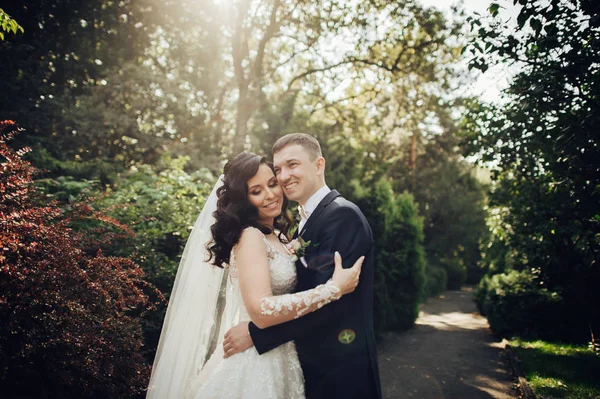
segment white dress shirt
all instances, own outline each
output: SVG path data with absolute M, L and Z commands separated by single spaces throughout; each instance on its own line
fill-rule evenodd
M 304 206 L 299 206 L 299 211 L 301 216 L 301 220 L 298 228 L 298 232 L 301 232 L 305 224 L 319 204 L 327 195 L 332 190 L 326 185 L 325 185 L 312 195 L 309 199 Z

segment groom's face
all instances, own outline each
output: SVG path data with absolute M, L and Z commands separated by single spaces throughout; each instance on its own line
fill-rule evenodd
M 278 180 L 288 199 L 299 202 L 303 206 L 308 200 L 318 189 L 318 177 L 322 172 L 319 166 L 319 158 L 311 160 L 308 152 L 300 145 L 294 143 L 283 148 L 273 155 L 275 172 Z

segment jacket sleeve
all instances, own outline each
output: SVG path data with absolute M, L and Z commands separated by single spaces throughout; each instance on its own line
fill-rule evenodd
M 318 237 L 318 246 L 314 255 L 310 257 L 309 266 L 315 270 L 313 286 L 317 286 L 326 282 L 332 277 L 334 270 L 334 254 L 336 250 L 342 255 L 343 267 L 347 268 L 351 267 L 359 257 L 368 253 L 373 244 L 371 229 L 359 210 L 348 206 L 340 206 L 331 211 L 326 220 L 321 222 L 324 227 Z M 249 333 L 258 352 L 262 354 L 271 350 L 289 341 L 297 339 L 314 332 L 314 329 L 329 324 L 337 324 L 348 314 L 353 311 L 355 302 L 353 299 L 360 287 L 360 281 L 357 289 L 352 293 L 345 295 L 340 299 L 317 311 L 295 320 L 267 328 L 261 329 L 252 323 L 249 324 Z M 364 266 L 361 274 L 365 272 Z

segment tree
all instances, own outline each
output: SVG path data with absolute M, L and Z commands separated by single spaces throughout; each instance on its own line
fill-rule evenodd
M 600 298 L 597 288 L 600 283 L 600 211 L 600 147 L 597 127 L 600 122 L 600 6 L 597 2 L 572 0 L 528 1 L 519 0 L 520 11 L 515 32 L 499 28 L 504 22 L 497 17 L 502 13 L 497 4 L 492 4 L 489 10 L 494 17 L 490 23 L 479 20 L 471 21 L 479 36 L 465 50 L 471 55 L 471 66 L 485 71 L 492 62 L 518 63 L 523 68 L 514 78 L 506 94 L 507 105 L 493 106 L 479 104 L 474 106 L 468 125 L 471 133 L 466 140 L 472 154 L 477 154 L 482 162 L 492 162 L 499 167 L 494 176 L 495 188 L 491 198 L 493 206 L 508 208 L 503 220 L 509 233 L 508 245 L 515 250 L 516 267 L 529 270 L 540 277 L 539 283 L 563 297 L 565 311 L 562 315 L 570 328 L 562 334 L 567 338 L 582 340 L 586 336 L 596 337 L 600 327 Z
M 485 272 L 481 267 L 481 252 L 480 247 L 487 237 L 486 214 L 484 208 L 487 202 L 485 186 L 476 178 L 476 166 L 465 161 L 461 154 L 459 133 L 460 127 L 458 122 L 449 117 L 449 111 L 438 110 L 438 114 L 443 122 L 444 130 L 442 134 L 430 134 L 420 137 L 422 148 L 414 164 L 399 160 L 391 169 L 395 191 L 408 190 L 412 193 L 419 208 L 419 214 L 424 217 L 425 246 L 428 269 L 443 268 L 447 275 L 447 289 L 459 289 L 466 282 L 473 284 L 478 282 Z
M 119 75 L 120 68 L 134 61 L 138 64 L 150 40 L 149 34 L 154 30 L 153 20 L 148 16 L 148 4 L 127 1 L 115 2 L 100 0 L 85 2 L 63 0 L 52 2 L 21 2 L 8 5 L 6 10 L 23 24 L 25 33 L 8 42 L 0 43 L 0 55 L 4 61 L 0 76 L 4 95 L 0 101 L 3 116 L 17 121 L 27 130 L 15 139 L 33 148 L 32 161 L 36 164 L 40 147 L 45 149 L 43 157 L 52 160 L 83 163 L 87 161 L 122 166 L 133 157 L 115 155 L 115 149 L 123 147 L 131 153 L 144 153 L 148 148 L 141 148 L 144 142 L 140 137 L 140 128 L 133 131 L 123 119 L 141 119 L 147 114 L 143 105 L 131 107 L 138 98 L 126 99 L 136 87 L 131 81 L 112 86 L 112 91 L 102 90 L 112 75 Z M 132 141 L 140 141 L 136 151 L 131 151 Z M 154 140 L 147 147 L 158 147 L 159 140 Z M 107 118 L 106 108 L 112 108 L 112 118 Z M 59 168 L 55 161 L 51 165 Z

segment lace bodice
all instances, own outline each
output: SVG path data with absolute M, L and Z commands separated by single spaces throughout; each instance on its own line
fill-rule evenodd
M 292 256 L 283 252 L 284 248 L 279 249 L 274 248 L 270 241 L 265 236 L 264 241 L 267 248 L 267 256 L 269 264 L 271 279 L 271 286 L 273 295 L 281 295 L 293 292 L 297 282 L 296 270 Z M 229 274 L 232 280 L 237 278 L 237 269 L 235 259 L 235 247 L 231 253 L 230 259 Z

